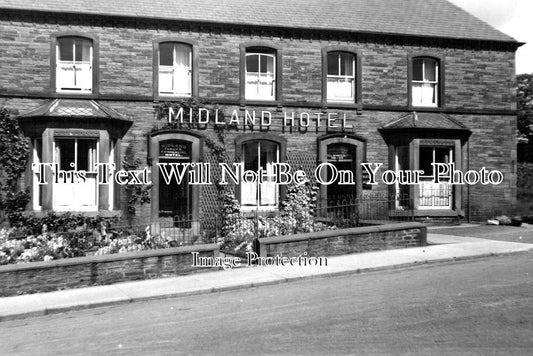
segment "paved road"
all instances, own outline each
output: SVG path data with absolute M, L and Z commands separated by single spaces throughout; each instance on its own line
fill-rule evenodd
M 425 266 L 406 269 L 310 280 L 244 290 L 138 303 L 0 323 L 0 354 L 151 354 L 355 354 L 413 354 L 422 355 L 467 354 L 475 355 L 508 354 L 524 355 L 533 353 L 533 252 L 456 263 Z
M 519 227 L 495 225 L 483 225 L 477 226 L 432 228 L 428 231 L 431 233 L 461 236 L 465 236 L 502 241 L 525 243 L 533 243 L 533 225 L 527 224 L 523 224 L 523 226 Z

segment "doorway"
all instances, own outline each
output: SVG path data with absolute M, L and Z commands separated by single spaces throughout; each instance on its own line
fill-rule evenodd
M 159 172 L 159 217 L 172 217 L 174 221 L 187 221 L 191 220 L 191 204 L 192 198 L 191 191 L 188 180 L 188 170 L 185 164 L 191 163 L 191 143 L 186 141 L 173 139 L 160 142 L 159 149 L 159 164 L 177 164 L 176 166 L 186 171 L 180 183 L 175 179 L 171 179 L 168 184 L 164 179 L 161 170 Z M 169 172 L 171 168 L 167 166 Z

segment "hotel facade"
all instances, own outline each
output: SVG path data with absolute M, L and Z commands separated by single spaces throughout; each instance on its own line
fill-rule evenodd
M 196 220 L 218 214 L 221 204 L 216 184 L 192 184 L 188 177 L 179 184 L 165 182 L 165 174 L 158 169 L 176 163 L 210 163 L 214 180 L 220 180 L 219 163 L 238 164 L 244 170 L 272 172 L 277 163 L 287 163 L 292 171 L 301 170 L 319 187 L 318 204 L 323 207 L 387 197 L 389 214 L 399 216 L 406 210 L 420 219 L 462 220 L 474 211 L 505 209 L 516 203 L 516 97 L 514 55 L 520 43 L 446 1 L 383 0 L 373 1 L 255 1 L 235 0 L 219 2 L 210 0 L 158 1 L 38 1 L 0 1 L 0 105 L 19 112 L 18 120 L 32 148 L 23 184 L 31 189 L 30 212 L 64 211 L 126 215 L 129 197 L 124 184 L 144 183 L 141 171 L 149 172 L 148 203 L 138 208 L 133 218 L 156 220 L 171 216 L 186 216 Z M 267 179 L 261 184 L 250 182 L 228 185 L 244 211 L 276 212 L 288 188 Z M 499 171 L 503 177 L 499 184 L 451 184 L 446 177 L 435 183 L 431 178 L 432 163 L 444 163 L 462 172 Z M 139 158 L 137 173 L 102 182 L 98 170 L 107 163 L 119 170 Z M 399 184 L 380 174 L 388 170 L 396 172 L 421 170 L 419 184 Z M 327 181 L 336 172 L 354 172 L 351 184 L 317 184 L 320 177 Z M 375 185 L 364 165 L 381 164 Z M 316 167 L 327 162 L 329 167 L 315 175 Z M 40 163 L 47 167 L 44 174 L 34 167 Z M 83 171 L 83 179 L 68 174 Z

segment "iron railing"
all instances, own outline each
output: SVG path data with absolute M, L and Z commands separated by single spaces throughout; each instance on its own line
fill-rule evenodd
M 152 237 L 156 236 L 170 242 L 174 246 L 190 245 L 216 242 L 221 233 L 224 222 L 222 217 L 218 216 L 195 218 L 188 216 L 174 216 L 172 217 L 162 217 L 155 221 L 148 218 L 144 219 L 140 218 L 140 222 L 132 224 L 124 222 L 116 224 L 104 224 L 94 229 L 68 231 L 64 233 L 73 235 L 83 243 L 95 242 L 94 240 L 121 238 L 132 236 L 141 238 Z M 353 227 L 371 224 L 405 221 L 413 221 L 415 217 L 414 202 L 408 195 L 389 196 L 386 192 L 371 193 L 366 192 L 358 197 L 350 195 L 345 195 L 329 197 L 325 206 L 318 206 L 311 215 L 315 222 L 339 228 Z M 253 226 L 260 226 L 259 220 L 267 217 L 280 216 L 280 211 L 274 212 L 255 212 L 245 216 L 249 219 L 255 219 Z M 494 216 L 494 212 L 484 212 L 471 211 L 472 220 L 482 220 L 489 216 Z M 12 232 L 9 238 L 25 238 L 29 234 L 21 229 L 20 233 Z M 434 199 L 446 199 L 440 193 Z

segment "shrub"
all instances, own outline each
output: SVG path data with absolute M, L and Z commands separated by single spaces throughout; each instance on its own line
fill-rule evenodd
M 239 203 L 232 194 L 225 194 L 223 208 L 224 222 L 219 240 L 221 245 L 221 249 L 236 252 L 244 252 L 252 250 L 254 240 L 260 237 L 266 237 L 279 236 L 298 233 L 312 232 L 335 228 L 315 221 L 314 213 L 316 206 L 316 188 L 310 186 L 308 181 L 306 184 L 293 186 L 289 188 L 286 196 L 284 200 L 280 205 L 280 209 L 278 215 L 273 217 L 267 217 L 261 216 L 256 219 L 247 218 L 241 213 Z
M 533 223 L 533 163 L 518 163 L 517 168 L 517 198 L 518 202 L 517 209 L 516 213 L 520 214 L 524 218 L 524 222 Z
M 2 208 L 5 212 L 11 226 L 23 226 L 25 221 L 23 214 L 26 206 L 29 202 L 31 197 L 28 188 L 27 190 L 15 193 L 7 192 L 4 200 L 2 203 Z

